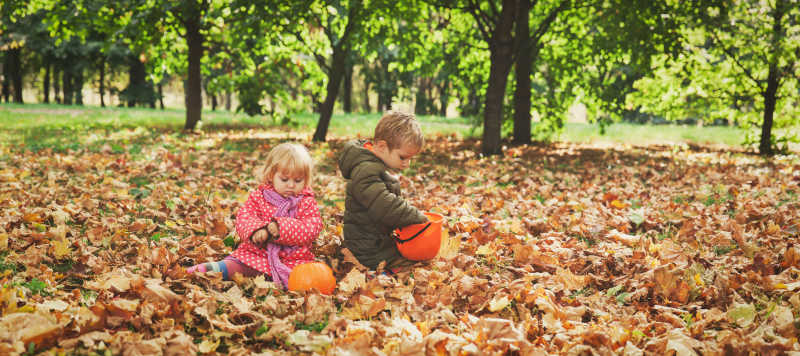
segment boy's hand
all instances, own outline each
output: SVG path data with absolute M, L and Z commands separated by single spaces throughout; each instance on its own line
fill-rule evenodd
M 262 230 L 257 230 L 251 237 L 252 242 L 258 245 L 265 243 L 269 240 L 269 234 L 267 230 L 261 229 Z

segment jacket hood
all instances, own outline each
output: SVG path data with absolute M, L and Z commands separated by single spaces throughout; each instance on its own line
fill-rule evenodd
M 373 162 L 381 164 L 385 164 L 374 153 L 363 147 L 367 140 L 356 140 L 346 143 L 338 159 L 338 164 L 344 178 L 347 179 L 351 179 L 351 175 L 354 169 L 360 164 L 364 162 Z

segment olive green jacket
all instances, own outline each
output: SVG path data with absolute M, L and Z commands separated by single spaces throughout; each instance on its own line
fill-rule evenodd
M 343 232 L 345 245 L 364 266 L 375 269 L 381 261 L 391 262 L 401 256 L 392 237 L 393 230 L 402 227 L 427 221 L 427 217 L 420 211 L 405 201 L 401 196 L 399 182 L 387 172 L 388 168 L 383 161 L 363 146 L 366 141 L 359 140 L 346 143 L 338 159 L 338 164 L 343 176 L 347 180 Z

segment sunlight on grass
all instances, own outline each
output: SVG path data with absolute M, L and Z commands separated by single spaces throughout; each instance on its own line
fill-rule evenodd
M 185 122 L 185 111 L 180 109 L 161 110 L 145 108 L 70 106 L 50 104 L 0 104 L 0 146 L 23 146 L 30 150 L 37 150 L 50 148 L 59 151 L 82 148 L 98 150 L 107 142 L 135 143 L 166 131 L 180 133 Z M 585 123 L 567 123 L 561 133 L 553 140 L 584 143 L 623 143 L 636 145 L 690 143 L 706 145 L 722 145 L 742 148 L 745 132 L 735 127 L 722 126 L 644 125 L 617 123 L 608 126 L 604 135 L 600 134 L 599 125 Z M 310 140 L 316 128 L 319 113 L 303 113 L 295 115 L 287 122 L 282 123 L 269 117 L 251 117 L 245 114 L 225 111 L 205 111 L 198 128 L 204 132 L 235 131 L 242 135 L 242 142 L 231 142 L 223 143 L 225 150 L 243 150 L 253 146 L 253 139 L 278 137 Z M 330 138 L 370 137 L 380 117 L 380 113 L 364 114 L 355 113 L 351 114 L 334 114 L 327 133 Z M 460 138 L 480 138 L 483 128 L 471 126 L 472 119 L 459 117 L 419 116 L 425 135 L 454 135 Z M 791 130 L 776 130 L 776 134 L 785 134 Z M 789 149 L 798 150 L 797 144 L 791 144 Z M 211 142 L 203 142 L 201 146 L 215 144 Z

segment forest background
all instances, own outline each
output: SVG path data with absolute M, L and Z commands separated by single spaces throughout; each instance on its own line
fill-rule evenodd
M 354 1 L 150 0 L 95 1 L 0 1 L 0 59 L 2 78 L 0 113 L 0 354 L 153 355 L 274 353 L 343 355 L 579 354 L 684 355 L 792 354 L 800 352 L 800 160 L 798 152 L 798 58 L 800 54 L 800 4 L 789 0 L 664 1 L 502 0 Z M 391 108 L 415 112 L 422 123 L 427 145 L 398 178 L 408 201 L 416 207 L 445 216 L 442 247 L 436 257 L 390 277 L 363 269 L 343 247 L 344 180 L 336 168 L 336 155 L 347 139 L 368 136 L 383 111 Z M 186 275 L 186 266 L 225 258 L 241 240 L 234 230 L 235 213 L 257 183 L 253 175 L 271 147 L 287 140 L 306 145 L 316 163 L 313 184 L 324 227 L 312 251 L 333 270 L 338 283 L 333 294 L 287 291 L 262 277 L 223 281 L 218 273 Z
M 798 44 L 797 3 L 790 1 L 631 2 L 595 1 L 293 1 L 198 1 L 122 1 L 111 5 L 101 1 L 5 1 L 0 8 L 0 57 L 3 101 L 53 103 L 161 107 L 175 105 L 186 109 L 184 129 L 195 129 L 201 120 L 203 108 L 232 110 L 282 123 L 297 122 L 297 114 L 315 112 L 313 140 L 325 141 L 333 113 L 378 112 L 394 107 L 425 115 L 460 117 L 477 127 L 483 154 L 500 154 L 504 138 L 516 144 L 553 140 L 564 128 L 570 112 L 591 123 L 597 123 L 602 134 L 611 122 L 713 124 L 740 128 L 741 143 L 767 155 L 788 150 L 798 139 Z

